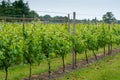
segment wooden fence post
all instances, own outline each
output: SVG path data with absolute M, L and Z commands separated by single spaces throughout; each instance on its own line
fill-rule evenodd
M 76 30 L 76 14 L 77 13 L 73 12 L 73 36 L 75 36 Z M 75 69 L 75 49 L 73 47 L 72 52 L 72 69 Z M 73 45 L 75 43 L 75 39 L 73 39 Z
M 70 14 L 68 14 L 68 33 L 70 33 Z
M 108 55 L 110 55 L 112 51 L 111 50 L 111 46 L 112 45 L 108 44 Z M 108 32 L 110 32 L 110 24 L 108 24 Z M 110 37 L 111 39 L 111 35 L 109 35 Z

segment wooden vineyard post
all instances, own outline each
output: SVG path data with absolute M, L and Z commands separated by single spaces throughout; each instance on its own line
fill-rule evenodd
M 26 38 L 25 27 L 25 15 L 23 13 L 23 17 L 22 22 L 23 26 L 22 30 L 24 39 Z
M 25 27 L 25 15 L 23 13 L 23 33 L 24 35 Z
M 75 29 L 76 31 L 75 25 L 76 27 L 76 14 L 77 13 L 73 12 L 73 35 L 74 37 L 76 32 Z M 73 47 L 72 52 L 72 69 L 75 69 L 75 51 Z M 75 39 L 73 39 L 73 45 L 75 43 Z
M 23 13 L 23 21 L 22 19 L 23 23 L 23 27 L 25 27 L 25 15 Z
M 7 23 L 6 15 L 4 18 L 4 26 L 6 26 L 6 21 Z
M 34 29 L 36 24 L 35 23 L 36 19 L 34 11 L 33 13 L 33 25 Z
M 108 55 L 110 55 L 111 54 L 110 45 L 109 43 L 108 45 Z M 108 24 L 108 32 L 110 32 L 110 24 Z
M 68 14 L 68 33 L 70 33 L 70 14 Z

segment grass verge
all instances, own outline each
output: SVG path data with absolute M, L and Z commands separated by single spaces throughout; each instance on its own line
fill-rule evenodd
M 66 74 L 64 78 L 58 79 L 61 80 L 120 80 L 120 53 L 116 54 L 106 57 L 103 59 L 95 63 L 91 64 L 90 64 L 85 68 L 83 68 L 79 70 L 77 70 L 73 72 L 67 74 L 67 76 Z

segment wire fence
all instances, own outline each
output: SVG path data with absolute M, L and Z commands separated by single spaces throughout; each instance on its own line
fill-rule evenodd
M 20 16 L 22 15 L 10 15 L 8 14 L 10 16 L 0 15 L 0 21 L 13 22 L 20 22 L 24 20 L 27 22 L 36 21 L 40 21 L 44 23 L 68 23 L 69 20 L 72 24 L 73 17 L 73 13 L 58 12 L 52 11 L 37 11 L 37 10 L 34 12 L 38 12 L 43 13 L 50 16 L 50 17 L 46 17 L 46 19 L 44 16 L 36 17 L 33 15 L 33 17 L 28 17 L 28 15 L 22 16 L 24 15 Z M 80 19 L 77 18 L 79 16 L 86 15 L 86 16 L 90 15 L 88 16 L 93 16 L 93 15 L 85 14 L 76 13 L 76 22 L 77 21 L 78 23 Z M 51 14 L 55 14 L 56 16 L 52 17 L 51 16 Z M 63 15 L 61 16 L 57 16 L 58 15 Z M 99 15 L 95 15 L 96 16 L 101 16 Z M 69 14 L 69 18 L 68 16 Z

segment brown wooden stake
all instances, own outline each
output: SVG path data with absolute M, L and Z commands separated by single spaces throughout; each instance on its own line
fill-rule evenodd
M 70 33 L 70 14 L 68 14 L 68 33 Z
M 75 36 L 75 31 L 76 33 L 75 29 L 76 31 L 75 25 L 76 27 L 76 14 L 77 13 L 73 12 L 73 36 Z M 75 51 L 73 47 L 72 54 L 72 69 L 75 69 Z M 75 38 L 73 41 L 73 44 L 75 44 Z
M 110 45 L 109 43 L 108 45 L 108 55 L 110 55 L 111 54 Z M 110 32 L 110 23 L 108 26 L 108 32 Z

